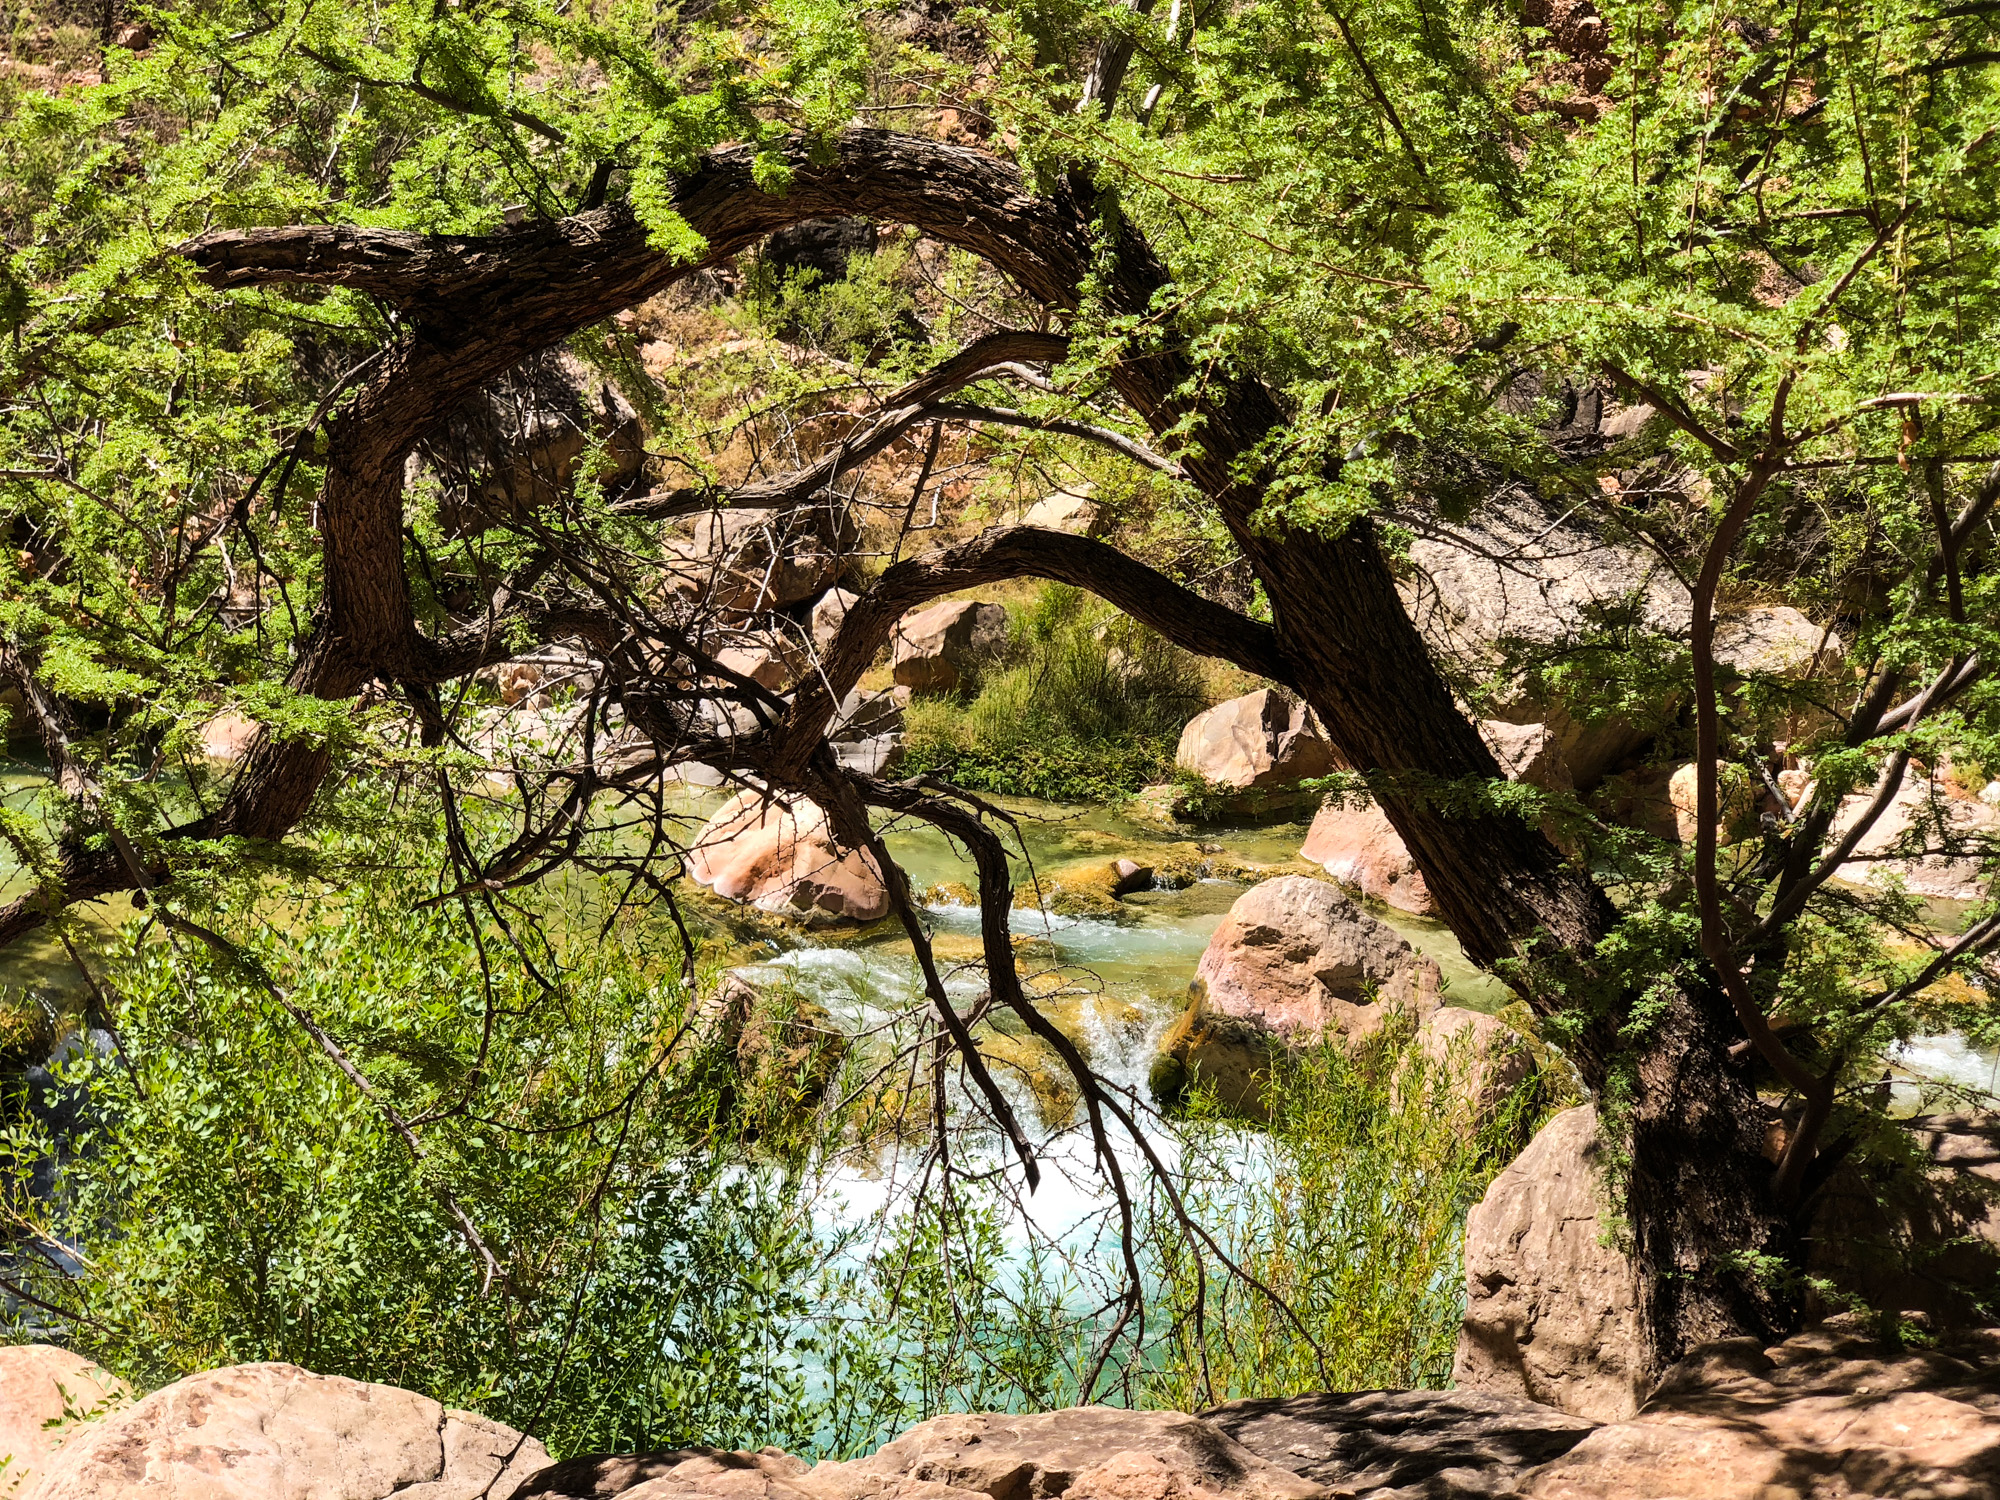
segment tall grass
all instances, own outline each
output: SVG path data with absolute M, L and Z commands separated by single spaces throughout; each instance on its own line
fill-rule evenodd
M 1459 1048 L 1444 1057 L 1427 1056 L 1408 1024 L 1394 1023 L 1358 1047 L 1331 1040 L 1304 1052 L 1269 1081 L 1272 1127 L 1265 1137 L 1248 1137 L 1198 1104 L 1186 1126 L 1184 1203 L 1243 1275 L 1200 1274 L 1182 1236 L 1161 1234 L 1155 1254 L 1171 1331 L 1154 1357 L 1145 1398 L 1148 1404 L 1193 1409 L 1227 1399 L 1313 1390 L 1447 1386 L 1463 1311 L 1462 1238 L 1466 1213 L 1501 1167 L 1519 1150 L 1542 1112 L 1542 1088 L 1530 1081 L 1485 1121 L 1477 1115 L 1468 1085 L 1473 1060 Z
M 985 674 L 973 695 L 917 700 L 907 718 L 906 762 L 913 771 L 938 770 L 971 789 L 1072 801 L 1109 799 L 1169 777 L 1181 727 L 1211 702 L 1205 664 L 1073 587 L 1048 583 L 1030 603 L 1011 611 L 1009 650 L 1002 662 Z

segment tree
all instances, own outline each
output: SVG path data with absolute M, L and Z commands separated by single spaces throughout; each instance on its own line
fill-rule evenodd
M 907 609 L 962 587 L 1027 575 L 1085 587 L 1173 641 L 1299 690 L 1392 821 L 1464 949 L 1523 993 L 1630 1141 L 1624 1188 L 1658 1360 L 1712 1336 L 1787 1328 L 1813 1192 L 1853 1142 L 1851 1083 L 1933 980 L 1972 970 L 2000 932 L 1987 906 L 1900 968 L 1878 935 L 1912 911 L 1828 884 L 1916 760 L 1992 763 L 1990 522 L 2000 471 L 1986 478 L 1994 131 L 1984 13 L 1733 6 L 1341 9 L 1291 1 L 1235 7 L 1023 7 L 977 19 L 979 46 L 881 62 L 859 20 L 811 5 L 709 12 L 393 9 L 382 24 L 254 10 L 161 15 L 162 46 L 107 87 L 16 111 L 18 176 L 64 140 L 59 217 L 9 209 L 20 233 L 12 374 L 21 536 L 36 575 L 8 608 L 8 660 L 70 798 L 57 845 L 14 827 L 40 885 L 0 914 L 8 939 L 82 900 L 181 882 L 293 835 L 343 758 L 349 702 L 400 694 L 432 747 L 452 731 L 439 691 L 543 638 L 582 641 L 598 673 L 589 722 L 613 702 L 645 743 L 640 758 L 546 767 L 509 847 L 461 858 L 460 883 L 488 890 L 560 866 L 601 802 L 638 795 L 664 766 L 697 759 L 820 803 L 845 843 L 876 848 L 870 813 L 927 819 L 975 852 L 992 997 L 1089 1073 L 1013 978 L 1004 845 L 976 799 L 844 770 L 826 748 L 830 719 Z M 590 491 L 461 537 L 447 590 L 405 496 L 405 459 L 470 396 L 523 361 L 795 224 L 841 214 L 902 226 L 991 268 L 985 308 L 1014 316 L 885 392 L 867 421 L 792 474 L 611 496 Z M 1478 686 L 1448 677 L 1397 595 L 1398 536 L 1521 485 L 1648 537 L 1694 576 L 1684 681 L 1694 703 L 1698 834 L 1684 863 L 1624 859 L 1630 841 L 1586 818 L 1566 851 L 1505 782 L 1463 707 Z M 1255 579 L 1267 619 L 1229 607 L 1103 543 L 1015 527 L 890 565 L 851 609 L 817 673 L 778 696 L 716 661 L 703 616 L 662 603 L 652 522 L 702 509 L 807 506 L 902 431 L 1012 420 L 1158 461 Z M 1813 741 L 1818 789 L 1751 850 L 1723 851 L 1719 763 L 1770 770 L 1770 745 L 1730 730 L 1713 647 L 1717 597 L 1769 569 L 1745 542 L 1813 515 L 1815 587 L 1855 635 L 1856 701 Z M 179 819 L 111 772 L 179 750 L 169 713 L 227 679 L 267 724 L 219 802 Z M 1650 406 L 1673 430 L 1640 450 L 1566 436 L 1546 397 L 1566 384 Z M 254 604 L 255 633 L 192 625 L 238 537 L 289 613 Z M 861 111 L 976 121 L 979 146 L 849 125 Z M 1642 456 L 1674 475 L 1682 512 L 1601 482 Z M 123 358 L 160 371 L 107 421 L 92 381 Z M 1029 364 L 1030 411 L 946 399 Z M 901 882 L 890 882 L 947 1030 L 965 1040 Z M 693 709 L 721 681 L 755 729 L 708 733 Z M 1761 1086 L 1796 1100 L 1782 1160 L 1767 1162 Z M 518 224 L 496 226 L 491 172 L 528 200 Z M 145 212 L 112 202 L 106 185 L 136 159 Z M 1086 1097 L 1101 1136 L 1123 1107 L 1098 1088 Z M 232 438 L 278 432 L 260 472 Z M 316 399 L 278 391 L 301 368 L 319 372 Z M 1837 824 L 1845 793 L 1875 786 L 1868 810 Z

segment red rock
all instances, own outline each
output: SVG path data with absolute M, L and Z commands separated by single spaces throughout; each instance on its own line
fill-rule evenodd
M 1651 1381 L 1634 1265 L 1622 1251 L 1603 1243 L 1604 1175 L 1595 1111 L 1585 1105 L 1554 1117 L 1494 1182 L 1468 1216 L 1464 1245 L 1467 1309 L 1455 1359 L 1454 1384 L 1461 1389 L 1519 1395 L 1594 1421 L 1618 1421 L 1635 1413 Z
M 893 671 L 895 683 L 915 691 L 945 693 L 971 686 L 980 669 L 1004 652 L 1009 634 L 1006 612 L 1000 605 L 973 601 L 947 601 L 907 615 L 896 627 L 893 645 Z
M 1302 780 L 1327 775 L 1340 765 L 1305 705 L 1274 689 L 1265 689 L 1217 705 L 1187 723 L 1177 746 L 1176 764 L 1217 786 L 1239 790 L 1272 790 L 1291 786 Z
M 865 922 L 882 917 L 888 910 L 887 893 L 872 855 L 865 850 L 843 852 L 834 847 L 823 811 L 806 799 L 794 798 L 785 806 L 759 791 L 745 791 L 720 808 L 696 838 L 685 860 L 689 877 L 726 898 L 777 913 Z
M 1437 1008 L 1440 979 L 1436 963 L 1415 953 L 1401 936 L 1368 914 L 1330 883 L 1302 876 L 1283 876 L 1258 885 L 1238 900 L 1211 939 L 1197 969 L 1196 982 L 1203 987 L 1205 1007 L 1211 1014 L 1254 1022 L 1274 1033 L 1315 1035 L 1331 1029 L 1356 1037 L 1377 1030 L 1392 1005 L 1421 1018 Z
M 1300 851 L 1302 858 L 1322 865 L 1336 880 L 1359 890 L 1363 896 L 1416 915 L 1428 915 L 1434 907 L 1427 886 L 1401 838 L 1377 805 L 1351 809 L 1328 803 L 1316 815 Z
M 33 1344 L 0 1348 L 0 1495 L 26 1495 L 67 1441 L 89 1430 L 87 1424 L 134 1400 L 130 1386 L 73 1351 L 49 1345 Z
M 427 1397 L 397 1388 L 316 1374 L 288 1364 L 249 1364 L 191 1375 L 90 1426 L 64 1445 L 34 1493 L 34 1500 L 370 1500 L 476 1500 L 506 1500 L 526 1477 L 549 1465 L 542 1444 L 476 1414 L 449 1410 Z

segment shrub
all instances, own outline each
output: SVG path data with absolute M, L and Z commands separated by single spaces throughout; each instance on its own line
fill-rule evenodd
M 910 706 L 905 756 L 912 771 L 936 771 L 973 790 L 1034 796 L 1057 801 L 1109 800 L 1169 776 L 1181 727 L 1210 703 L 1205 667 L 1196 659 L 1070 586 L 1049 583 L 1028 605 L 1012 612 L 1008 659 L 985 675 L 974 698 L 920 700 Z
M 480 908 L 410 910 L 413 892 L 388 877 L 337 890 L 300 888 L 293 912 L 268 893 L 255 910 L 218 905 L 200 920 L 232 936 L 255 969 L 183 934 L 131 931 L 114 973 L 115 1046 L 82 1050 L 60 1077 L 89 1101 L 49 1200 L 31 1192 L 33 1174 L 58 1145 L 28 1123 L 0 1136 L 0 1198 L 32 1236 L 3 1275 L 30 1299 L 12 1303 L 13 1338 L 58 1337 L 145 1389 L 217 1364 L 273 1359 L 404 1386 L 536 1432 L 557 1452 L 809 1438 L 799 1371 L 806 1285 L 821 1250 L 778 1169 L 747 1164 L 681 1123 L 713 1117 L 708 1102 L 677 1099 L 662 1060 L 686 1008 L 675 970 L 637 940 L 540 944 L 532 971 L 509 951 L 507 933 Z M 258 978 L 259 970 L 333 1039 L 380 1096 L 366 1099 Z M 531 910 L 532 930 L 596 932 L 590 910 Z M 493 1281 L 456 1220 L 460 1205 L 499 1262 Z M 415 1160 L 389 1109 L 420 1134 L 423 1157 Z

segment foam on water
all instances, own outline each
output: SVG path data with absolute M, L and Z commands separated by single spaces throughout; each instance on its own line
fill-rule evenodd
M 1973 1047 L 1962 1035 L 1948 1033 L 1917 1036 L 1897 1047 L 1891 1055 L 1896 1065 L 1910 1076 L 1895 1083 L 1893 1090 L 1897 1103 L 1909 1109 L 1921 1105 L 1925 1082 L 1944 1083 L 1989 1094 L 2000 1093 L 2000 1052 Z

